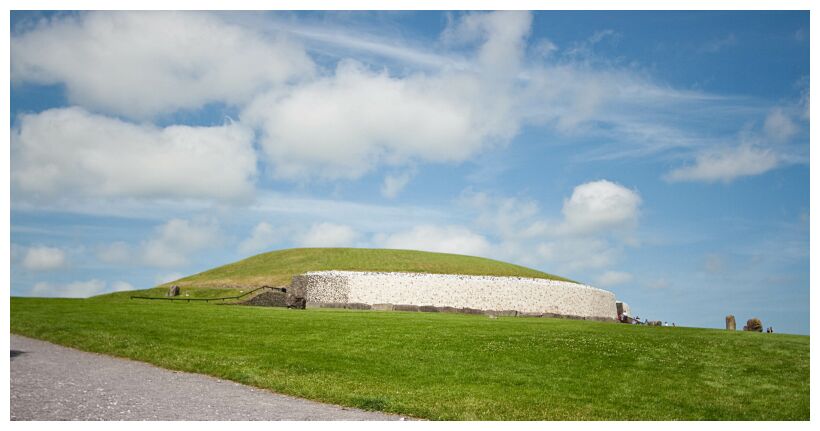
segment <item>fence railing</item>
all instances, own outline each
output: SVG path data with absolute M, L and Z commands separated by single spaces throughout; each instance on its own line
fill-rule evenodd
M 184 301 L 188 302 L 195 301 L 202 301 L 206 302 L 215 301 L 224 301 L 228 299 L 238 299 L 262 289 L 269 289 L 286 293 L 288 288 L 278 287 L 263 286 L 244 293 L 240 295 L 224 297 L 210 298 L 167 297 L 158 297 L 136 296 L 130 296 L 130 299 L 162 300 L 175 301 Z

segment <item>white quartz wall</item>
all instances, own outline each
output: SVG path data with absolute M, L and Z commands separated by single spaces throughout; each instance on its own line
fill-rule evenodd
M 588 318 L 616 319 L 615 295 L 611 292 L 576 283 L 534 278 L 410 273 L 337 271 L 320 271 L 294 276 L 292 287 L 297 295 L 304 296 L 308 303 L 346 303 L 410 305 L 477 309 L 482 310 L 513 310 L 523 313 L 547 313 Z

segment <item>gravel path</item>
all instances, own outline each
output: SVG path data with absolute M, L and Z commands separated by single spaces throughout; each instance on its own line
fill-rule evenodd
M 295 398 L 203 375 L 170 371 L 139 362 L 79 351 L 45 342 L 11 334 L 11 381 L 10 400 L 11 420 L 402 420 L 400 416 L 369 412 Z

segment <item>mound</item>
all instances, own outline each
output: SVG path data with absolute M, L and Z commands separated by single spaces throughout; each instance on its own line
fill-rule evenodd
M 191 287 L 252 287 L 266 285 L 288 285 L 291 281 L 292 276 L 312 271 L 338 270 L 355 271 L 398 272 L 526 277 L 565 281 L 571 281 L 564 278 L 521 266 L 485 258 L 463 255 L 405 250 L 350 248 L 301 248 L 275 251 L 261 254 L 164 284 L 162 287 L 174 284 Z

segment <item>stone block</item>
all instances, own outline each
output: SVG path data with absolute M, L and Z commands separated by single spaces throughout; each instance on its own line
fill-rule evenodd
M 276 307 L 287 307 L 288 303 L 287 294 L 275 291 L 268 291 L 259 294 L 243 302 L 244 305 Z
M 344 308 L 348 309 L 359 310 L 370 310 L 371 308 L 372 307 L 368 304 L 360 303 L 348 303 L 347 305 L 346 303 Z
M 467 314 L 484 314 L 484 310 L 477 309 L 466 307 L 464 308 L 459 309 L 459 312 Z
M 491 311 L 487 311 L 486 314 L 491 315 L 493 315 L 499 317 L 517 317 L 518 313 L 517 311 L 513 310 L 495 310 Z
M 725 319 L 726 326 L 726 330 L 735 331 L 736 329 L 736 323 L 735 316 L 731 315 L 727 315 Z
M 297 297 L 297 296 L 290 293 L 286 294 L 286 307 L 294 309 L 306 309 L 306 302 L 305 298 L 301 297 Z

